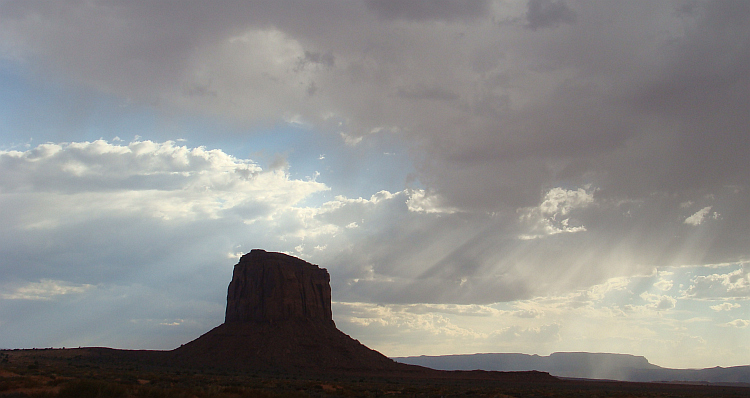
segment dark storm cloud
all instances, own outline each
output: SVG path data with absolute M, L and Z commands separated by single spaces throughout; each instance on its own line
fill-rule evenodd
M 401 19 L 418 21 L 435 20 L 442 20 L 447 21 L 467 19 L 474 19 L 480 17 L 485 16 L 489 8 L 489 2 L 485 0 L 438 0 L 416 1 L 382 0 L 366 0 L 366 4 L 368 8 L 376 12 L 380 17 L 390 19 Z
M 459 98 L 457 94 L 439 87 L 429 87 L 422 85 L 418 85 L 416 86 L 403 88 L 398 88 L 396 96 L 403 98 L 410 99 L 442 100 L 445 101 L 455 100 Z
M 34 68 L 42 68 L 40 72 L 66 75 L 98 90 L 127 96 L 137 101 L 146 101 L 152 104 L 163 104 L 167 92 L 177 87 L 189 94 L 207 92 L 213 95 L 219 94 L 211 88 L 193 85 L 185 91 L 182 79 L 185 73 L 191 73 L 190 62 L 196 50 L 213 45 L 254 28 L 263 29 L 274 25 L 296 25 L 296 29 L 307 29 L 308 33 L 323 28 L 319 25 L 331 24 L 352 6 L 335 2 L 312 4 L 303 1 L 265 2 L 226 1 L 210 5 L 200 1 L 168 2 L 120 1 L 116 0 L 91 2 L 65 1 L 52 3 L 32 1 L 5 1 L 0 6 L 6 37 L 11 37 L 6 42 L 8 54 L 34 57 Z M 329 64 L 333 61 L 332 54 L 309 51 L 302 61 Z
M 528 29 L 535 30 L 545 28 L 553 28 L 558 26 L 563 23 L 568 24 L 575 23 L 576 19 L 576 13 L 567 6 L 564 0 L 559 0 L 555 1 L 549 0 L 529 0 L 528 5 L 528 10 L 526 16 Z
M 325 67 L 330 68 L 334 67 L 335 61 L 334 55 L 330 52 L 324 53 L 305 51 L 304 54 L 304 58 L 299 60 L 299 68 L 303 69 L 306 65 L 320 65 Z
M 599 6 L 581 8 L 582 16 L 570 31 L 550 38 L 532 58 L 539 73 L 571 73 L 570 77 L 516 111 L 512 97 L 508 107 L 496 111 L 474 125 L 464 124 L 462 134 L 434 134 L 432 157 L 425 173 L 440 191 L 457 203 L 480 205 L 487 197 L 479 190 L 494 194 L 514 205 L 527 205 L 540 196 L 539 186 L 592 183 L 622 196 L 636 198 L 661 190 L 680 192 L 717 189 L 726 184 L 747 185 L 747 176 L 742 167 L 748 160 L 748 135 L 743 133 L 748 123 L 748 102 L 741 99 L 748 94 L 747 71 L 748 37 L 746 3 L 706 3 L 700 18 L 688 20 L 668 20 L 672 9 L 666 8 L 664 22 L 652 16 L 653 31 L 637 33 L 623 15 L 645 17 L 648 7 L 638 3 L 644 10 L 625 5 L 615 11 Z M 686 34 L 658 32 L 660 23 L 682 26 Z M 605 12 L 617 21 L 608 26 L 600 24 Z M 482 179 L 482 188 L 469 176 L 482 174 L 493 178 Z
M 750 123 L 750 104 L 745 99 L 750 91 L 750 4 L 742 1 L 726 1 L 707 4 L 694 28 L 683 39 L 664 47 L 671 56 L 665 67 L 653 80 L 647 81 L 631 100 L 646 115 L 655 115 L 677 129 L 671 141 L 673 157 L 665 162 L 665 178 L 658 183 L 670 189 L 678 190 L 735 184 L 746 186 L 750 183 L 750 175 L 744 166 L 750 162 L 750 137 L 747 133 L 747 127 Z

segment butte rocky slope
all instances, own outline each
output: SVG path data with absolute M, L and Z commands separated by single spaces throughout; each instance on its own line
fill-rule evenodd
M 337 329 L 332 318 L 330 279 L 327 270 L 288 255 L 260 250 L 253 250 L 241 258 L 234 268 L 233 277 L 228 289 L 225 323 L 172 352 L 172 363 L 194 366 L 238 369 L 316 371 L 376 371 L 413 372 L 423 368 L 397 363 L 360 343 Z

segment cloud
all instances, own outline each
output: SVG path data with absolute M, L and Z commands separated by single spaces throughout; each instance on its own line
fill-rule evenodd
M 653 285 L 662 291 L 666 291 L 671 290 L 674 284 L 673 281 L 669 280 L 662 279 L 660 280 Z
M 667 310 L 675 308 L 677 300 L 673 297 L 666 295 L 659 295 L 645 292 L 640 295 L 640 297 L 650 303 L 646 306 L 651 309 L 660 311 Z
M 544 200 L 540 206 L 540 210 L 542 214 L 555 216 L 560 215 L 564 216 L 569 214 L 572 209 L 580 207 L 585 207 L 593 202 L 593 195 L 580 188 L 577 190 L 565 190 L 561 188 L 555 188 L 546 193 Z
M 554 188 L 547 192 L 542 202 L 539 207 L 531 208 L 519 209 L 522 222 L 529 224 L 531 233 L 521 235 L 521 239 L 532 239 L 562 233 L 569 233 L 582 232 L 586 231 L 586 227 L 582 225 L 576 220 L 568 216 L 573 209 L 584 208 L 594 202 L 593 193 L 587 192 L 581 188 L 574 191 L 560 188 Z
M 745 159 L 743 126 L 748 124 L 745 100 L 746 32 L 747 6 L 741 3 L 701 3 L 692 17 L 675 13 L 671 3 L 586 5 L 571 1 L 532 1 L 519 5 L 469 1 L 420 3 L 385 1 L 304 4 L 280 2 L 220 2 L 209 9 L 194 1 L 165 4 L 134 3 L 115 7 L 107 3 L 62 3 L 51 7 L 39 2 L 5 3 L 0 36 L 6 56 L 34 63 L 42 79 L 71 82 L 139 104 L 156 104 L 159 109 L 225 117 L 256 125 L 296 115 L 319 130 L 336 132 L 354 144 L 382 125 L 398 127 L 400 137 L 411 148 L 419 180 L 453 207 L 486 211 L 532 206 L 549 187 L 592 185 L 606 195 L 631 200 L 647 198 L 655 191 L 681 193 L 707 191 L 730 184 L 747 186 L 749 180 L 740 171 Z M 715 131 L 710 151 L 703 146 L 704 131 Z M 526 20 L 526 26 L 497 22 Z M 724 67 L 709 60 L 726 59 Z M 546 29 L 566 23 L 568 29 Z
M 394 333 L 396 328 L 416 332 L 420 331 L 435 335 L 458 336 L 480 336 L 475 332 L 457 326 L 440 313 L 444 311 L 433 312 L 411 306 L 382 306 L 364 303 L 337 303 L 336 307 L 341 310 L 340 318 L 344 322 L 352 323 L 361 326 L 368 326 L 373 325 L 386 330 L 391 329 L 386 333 Z
M 731 311 L 731 310 L 736 308 L 740 308 L 742 306 L 738 303 L 730 303 L 726 302 L 721 304 L 710 306 L 711 309 L 718 312 L 723 311 Z
M 165 111 L 224 117 L 252 124 L 294 117 L 326 135 L 327 131 L 362 149 L 373 136 L 397 135 L 417 170 L 413 177 L 428 198 L 440 198 L 440 208 L 485 215 L 515 213 L 527 216 L 528 225 L 515 236 L 589 235 L 578 243 L 590 248 L 605 239 L 625 257 L 651 264 L 663 261 L 721 261 L 735 258 L 746 244 L 740 214 L 749 207 L 747 201 L 711 205 L 727 217 L 716 239 L 700 240 L 697 245 L 665 240 L 676 232 L 663 230 L 675 213 L 663 211 L 671 204 L 688 203 L 730 184 L 741 188 L 748 185 L 741 171 L 744 116 L 742 96 L 731 90 L 742 90 L 743 41 L 730 47 L 731 37 L 743 38 L 743 24 L 730 24 L 736 36 L 724 30 L 722 22 L 745 16 L 743 5 L 701 4 L 690 21 L 674 14 L 671 5 L 652 4 L 640 7 L 620 3 L 584 7 L 575 1 L 491 5 L 475 1 L 466 6 L 439 2 L 427 7 L 385 2 L 285 6 L 282 2 L 255 3 L 252 7 L 225 1 L 205 10 L 198 2 L 158 5 L 136 3 L 115 7 L 100 2 L 86 5 L 61 4 L 51 8 L 35 2 L 4 4 L 2 35 L 5 53 L 34 64 L 38 71 L 34 78 L 77 83 L 131 103 L 152 104 Z M 549 194 L 581 191 L 597 198 L 598 205 L 620 203 L 621 219 L 569 196 L 559 203 Z M 672 95 L 692 88 L 682 82 L 700 81 L 720 75 L 737 84 L 706 84 L 700 95 Z M 643 242 L 663 245 L 690 258 L 673 258 L 655 249 L 638 253 Z M 724 69 L 708 62 L 705 52 L 727 54 L 728 66 Z M 701 145 L 702 132 L 718 129 L 709 152 Z M 525 19 L 539 27 L 535 33 L 515 23 L 492 23 Z M 570 22 L 573 14 L 576 22 L 553 32 L 543 27 Z M 561 206 L 557 213 L 547 213 L 538 206 L 546 204 Z M 703 99 L 703 107 L 683 101 L 687 98 Z M 612 23 L 600 24 L 603 15 L 612 16 Z M 414 208 L 436 209 L 425 202 Z M 64 27 L 78 26 L 74 34 Z
M 413 190 L 407 202 L 408 209 L 415 212 L 434 213 L 445 213 L 449 214 L 454 213 L 459 210 L 451 207 L 443 207 L 441 203 L 445 200 L 439 196 L 434 194 L 430 195 L 424 190 Z
M 401 98 L 413 100 L 425 100 L 448 101 L 456 100 L 460 97 L 455 93 L 451 92 L 440 87 L 427 87 L 421 84 L 411 87 L 405 87 L 398 88 L 396 95 Z
M 43 279 L 38 282 L 31 282 L 21 286 L 12 287 L 7 286 L 3 289 L 6 292 L 0 293 L 0 298 L 7 300 L 51 300 L 62 295 L 72 295 L 81 294 L 95 287 L 89 284 L 73 284 L 63 281 L 59 281 Z
M 560 333 L 561 325 L 552 323 L 554 324 L 544 325 L 538 327 L 524 328 L 516 326 L 512 326 L 493 332 L 490 338 L 505 342 L 506 343 L 509 341 L 532 341 L 536 343 L 547 343 L 560 340 Z
M 416 354 L 435 351 L 443 348 L 455 353 L 466 353 L 473 348 L 483 351 L 519 344 L 530 347 L 542 347 L 560 340 L 561 324 L 542 322 L 538 325 L 522 325 L 537 320 L 528 317 L 514 318 L 522 323 L 504 327 L 487 329 L 487 325 L 508 324 L 513 323 L 513 313 L 484 306 L 474 306 L 404 305 L 377 305 L 366 303 L 334 302 L 334 313 L 339 314 L 336 325 L 346 332 L 355 334 L 364 342 L 384 352 L 388 355 L 389 351 L 410 352 Z
M 94 218 L 105 213 L 138 213 L 161 219 L 182 219 L 217 218 L 228 212 L 240 213 L 249 223 L 261 214 L 253 214 L 253 209 L 270 212 L 287 207 L 316 192 L 327 189 L 323 184 L 312 181 L 292 181 L 281 171 L 265 172 L 254 163 L 233 158 L 218 150 L 177 146 L 172 142 L 135 141 L 127 145 L 114 145 L 102 140 L 97 141 L 65 144 L 44 144 L 24 152 L 14 151 L 0 152 L 0 167 L 4 172 L 0 180 L 6 200 L 23 197 L 36 201 L 40 208 L 23 211 L 16 217 L 25 217 L 19 228 L 33 228 L 47 224 L 59 225 L 77 221 L 77 217 Z
M 211 264 L 224 258 L 224 253 L 237 251 L 235 245 L 249 242 L 239 233 L 260 228 L 279 236 L 300 234 L 295 228 L 305 228 L 298 217 L 304 210 L 296 205 L 308 196 L 329 189 L 324 184 L 310 180 L 293 180 L 282 170 L 267 171 L 251 161 L 234 158 L 219 150 L 179 146 L 172 142 L 134 141 L 128 144 L 114 144 L 100 140 L 62 144 L 47 143 L 24 151 L 0 151 L 0 219 L 8 232 L 0 241 L 0 250 L 6 260 L 2 267 L 6 278 L 55 292 L 61 289 L 127 280 L 131 283 L 154 266 L 164 272 L 184 264 L 186 253 L 200 252 L 188 265 L 213 256 Z M 259 235 L 253 240 L 270 245 L 276 238 Z
M 513 312 L 514 316 L 516 316 L 520 318 L 538 318 L 544 315 L 545 314 L 541 311 L 536 309 L 530 309 L 520 310 Z
M 713 206 L 708 206 L 703 208 L 689 217 L 684 220 L 684 223 L 696 226 L 702 224 L 707 217 L 709 213 Z
M 750 325 L 750 320 L 738 319 L 734 320 L 726 323 L 720 326 L 728 327 L 743 328 L 744 328 Z
M 746 263 L 742 263 L 736 270 L 725 274 L 720 274 L 702 275 L 694 277 L 691 281 L 691 285 L 683 292 L 685 297 L 709 299 L 734 298 L 746 298 L 750 297 L 750 268 Z
M 624 275 L 652 275 L 656 266 L 648 265 L 655 258 L 663 258 L 662 264 L 683 265 L 695 256 L 703 255 L 702 245 L 691 242 L 688 236 L 678 240 L 679 229 L 666 239 L 647 232 L 622 238 L 621 231 L 610 227 L 625 218 L 623 206 L 631 212 L 629 224 L 641 231 L 649 231 L 655 217 L 670 205 L 636 208 L 626 204 L 597 201 L 594 193 L 582 189 L 574 190 L 554 189 L 543 197 L 537 207 L 524 209 L 522 218 L 513 213 L 481 214 L 463 211 L 445 211 L 439 201 L 424 202 L 421 191 L 381 192 L 369 198 L 338 198 L 315 209 L 306 209 L 305 228 L 312 231 L 327 227 L 328 233 L 305 237 L 305 251 L 298 253 L 319 264 L 327 264 L 335 277 L 332 282 L 337 300 L 352 302 L 456 304 L 484 304 L 530 298 L 536 295 L 560 294 L 587 288 Z M 665 291 L 671 290 L 674 278 L 659 280 L 656 276 L 648 284 Z M 564 227 L 573 228 L 573 221 L 565 225 L 559 221 L 570 219 L 587 227 L 587 232 L 561 233 Z M 317 253 L 307 250 L 317 246 L 326 246 L 326 250 Z M 530 235 L 539 235 L 538 239 L 518 239 Z M 678 257 L 671 250 L 683 246 Z M 658 275 L 665 278 L 670 274 L 663 272 Z M 558 229 L 543 229 L 551 225 Z
M 553 28 L 558 26 L 563 23 L 568 24 L 575 23 L 576 19 L 576 13 L 567 6 L 564 0 L 559 0 L 555 1 L 549 0 L 529 0 L 528 5 L 528 10 L 526 15 L 527 21 L 526 27 L 532 30 L 547 28 Z
M 366 0 L 366 4 L 369 9 L 377 13 L 381 18 L 392 19 L 399 19 L 419 21 L 432 20 L 443 20 L 448 21 L 477 18 L 485 15 L 488 11 L 488 2 L 484 0 L 475 1 L 471 0 L 461 0 L 455 1 L 447 0 L 433 0 L 425 2 L 406 2 L 395 0 Z

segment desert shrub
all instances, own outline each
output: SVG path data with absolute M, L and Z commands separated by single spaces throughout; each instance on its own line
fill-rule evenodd
M 10 379 L 12 380 L 0 380 L 0 392 L 9 390 L 15 388 L 16 388 L 17 383 L 15 383 L 15 380 Z
M 35 392 L 15 392 L 1 395 L 2 398 L 55 398 L 58 396 L 54 392 L 48 391 L 39 391 Z
M 58 395 L 59 398 L 118 398 L 126 396 L 126 389 L 121 385 L 104 381 L 88 380 L 76 380 L 68 383 L 62 386 Z
M 35 392 L 29 393 L 28 397 L 31 398 L 56 398 L 57 396 L 54 392 L 48 391 L 44 391 L 42 392 Z
M 295 390 L 291 391 L 283 391 L 273 392 L 270 397 L 279 398 L 308 398 L 311 396 L 307 392 L 299 390 Z M 251 397 L 256 397 L 256 395 L 248 395 Z M 260 395 L 261 397 L 264 395 Z
M 54 387 L 65 383 L 67 380 L 63 378 L 55 377 L 51 377 L 51 381 L 50 379 L 46 384 L 48 386 Z
M 141 386 L 134 392 L 134 396 L 138 398 L 193 398 L 197 396 L 192 392 L 184 389 L 178 388 L 164 388 L 149 386 Z
M 0 391 L 7 391 L 22 388 L 33 388 L 42 387 L 39 381 L 29 377 L 13 377 L 9 378 L 0 380 Z M 6 396 L 3 394 L 3 398 Z
M 236 394 L 240 395 L 244 393 L 246 389 L 241 386 L 235 385 L 229 385 L 231 386 L 226 386 L 222 387 L 220 391 L 224 393 L 231 394 Z

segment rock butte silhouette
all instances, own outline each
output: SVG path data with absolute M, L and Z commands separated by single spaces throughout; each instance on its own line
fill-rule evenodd
M 360 343 L 337 329 L 332 318 L 330 280 L 327 270 L 286 254 L 255 249 L 243 256 L 234 268 L 233 277 L 228 289 L 225 322 L 198 338 L 174 350 L 174 360 L 180 363 L 196 365 L 250 369 L 308 370 L 409 369 Z
M 364 345 L 337 329 L 332 317 L 330 279 L 327 270 L 295 257 L 284 254 L 255 249 L 240 258 L 239 262 L 234 266 L 233 277 L 228 289 L 225 322 L 196 339 L 170 352 L 169 361 L 172 366 L 227 368 L 240 370 L 279 371 L 334 373 L 387 374 L 424 378 L 498 379 L 540 381 L 557 381 L 547 373 L 537 372 L 440 371 L 418 366 L 399 363 Z

